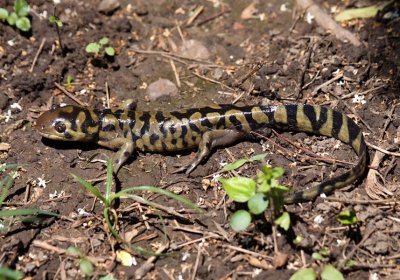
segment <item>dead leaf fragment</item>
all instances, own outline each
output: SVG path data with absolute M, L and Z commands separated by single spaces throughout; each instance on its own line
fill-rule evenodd
M 274 256 L 273 263 L 274 268 L 278 268 L 282 267 L 287 264 L 288 258 L 288 254 L 283 253 L 279 252 Z
M 256 7 L 257 1 L 253 1 L 252 3 L 243 10 L 240 17 L 245 20 L 253 18 L 254 14 L 258 11 Z
M 0 143 L 0 151 L 3 151 L 8 152 L 10 150 L 11 146 L 10 144 L 6 143 Z

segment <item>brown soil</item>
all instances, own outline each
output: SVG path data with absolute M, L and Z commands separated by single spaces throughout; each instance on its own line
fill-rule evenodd
M 115 260 L 115 251 L 121 249 L 121 244 L 109 236 L 102 218 L 103 206 L 71 178 L 70 172 L 88 180 L 104 175 L 104 155 L 111 156 L 113 152 L 91 145 L 65 143 L 43 140 L 32 126 L 37 116 L 54 104 L 75 103 L 56 87 L 55 82 L 65 86 L 68 74 L 74 78 L 73 84 L 66 88 L 81 101 L 100 108 L 106 104 L 106 82 L 110 90 L 111 106 L 117 106 L 127 98 L 135 98 L 140 110 L 156 109 L 167 110 L 196 107 L 212 103 L 229 103 L 237 99 L 244 104 L 273 104 L 295 102 L 327 105 L 345 113 L 357 121 L 364 131 L 367 141 L 392 152 L 399 152 L 400 130 L 399 114 L 400 18 L 386 20 L 375 18 L 353 21 L 345 27 L 359 36 L 363 43 L 360 48 L 339 41 L 314 23 L 308 24 L 289 0 L 286 11 L 281 10 L 281 1 L 259 1 L 254 19 L 243 20 L 239 16 L 251 1 L 162 1 L 158 0 L 122 1 L 119 8 L 107 14 L 98 12 L 99 1 L 62 1 L 55 11 L 64 24 L 60 31 L 63 46 L 61 50 L 55 26 L 39 14 L 53 15 L 53 1 L 31 0 L 32 33 L 24 34 L 4 23 L 0 23 L 0 142 L 10 144 L 10 148 L 0 152 L 2 162 L 21 164 L 19 174 L 2 210 L 13 208 L 37 208 L 61 213 L 62 218 L 46 220 L 38 225 L 15 223 L 0 235 L 0 264 L 14 268 L 35 279 L 83 279 L 77 259 L 61 252 L 70 246 L 76 246 L 95 263 L 94 279 L 111 273 L 118 279 L 129 279 L 137 275 L 139 269 L 150 259 L 154 265 L 145 275 L 145 279 L 288 279 L 294 271 L 305 265 L 320 269 L 323 263 L 330 263 L 337 267 L 346 257 L 357 262 L 357 266 L 341 268 L 348 279 L 366 279 L 374 274 L 391 279 L 400 279 L 400 207 L 393 202 L 399 194 L 400 158 L 392 155 L 385 156 L 375 168 L 385 179 L 384 187 L 393 191 L 379 200 L 370 199 L 365 189 L 366 176 L 353 187 L 337 191 L 327 199 L 319 198 L 313 202 L 287 207 L 294 221 L 289 232 L 279 231 L 274 242 L 271 224 L 264 219 L 257 219 L 247 232 L 236 234 L 229 228 L 229 215 L 240 206 L 228 200 L 220 186 L 209 175 L 221 170 L 221 164 L 262 152 L 263 148 L 268 152 L 268 164 L 285 167 L 286 173 L 281 183 L 299 188 L 307 187 L 349 167 L 305 158 L 306 154 L 286 142 L 287 138 L 324 157 L 354 162 L 356 157 L 350 149 L 332 139 L 304 134 L 284 132 L 261 145 L 257 142 L 245 142 L 215 151 L 209 159 L 189 175 L 171 173 L 177 166 L 189 161 L 194 154 L 175 155 L 139 154 L 120 170 L 118 188 L 151 184 L 175 192 L 202 206 L 207 214 L 195 214 L 181 204 L 161 196 L 144 193 L 145 198 L 171 208 L 185 216 L 187 220 L 129 200 L 122 200 L 117 208 L 119 219 L 118 230 L 124 237 L 134 234 L 133 244 L 154 252 L 168 243 L 169 247 L 156 259 L 133 251 L 137 264 L 126 268 Z M 168 96 L 149 103 L 144 87 L 162 77 L 176 82 L 172 61 L 181 80 L 178 96 Z M 191 39 L 200 41 L 211 54 L 206 63 L 168 55 L 185 40 Z M 85 45 L 107 36 L 117 52 L 115 58 L 95 57 L 85 52 Z M 334 216 L 345 209 L 355 209 L 359 220 L 356 226 L 342 226 Z M 280 268 L 274 267 L 274 246 L 289 258 Z M 310 255 L 322 248 L 329 248 L 329 257 L 322 261 L 314 261 Z M 254 176 L 259 165 L 255 163 L 239 169 L 242 176 Z M 327 84 L 314 94 L 313 90 L 334 77 L 338 69 L 344 72 L 344 78 Z M 335 1 L 316 1 L 327 11 L 335 5 L 341 9 L 346 8 Z M 355 104 L 350 93 L 358 93 L 365 97 L 366 104 Z M 188 26 L 188 21 L 196 7 L 205 8 Z M 306 237 L 299 247 L 293 244 L 293 240 L 298 235 Z M 43 40 L 45 41 L 31 72 L 30 69 Z M 46 189 L 38 185 L 39 177 L 47 182 Z M 5 8 L 11 10 L 13 1 L 6 0 Z M 260 64 L 260 69 L 237 83 Z M 87 215 L 78 215 L 79 208 L 86 210 Z M 370 159 L 374 158 L 375 150 L 370 148 Z M 96 185 L 103 191 L 105 184 L 101 182 Z M 17 102 L 23 109 L 14 108 Z M 356 4 L 369 1 L 351 1 Z

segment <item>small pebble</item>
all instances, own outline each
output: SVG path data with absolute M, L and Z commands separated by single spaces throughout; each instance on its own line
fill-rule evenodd
M 152 83 L 147 87 L 146 92 L 147 95 L 150 101 L 154 101 L 164 96 L 174 96 L 178 95 L 178 89 L 174 83 L 167 79 L 160 79 L 157 81 Z
M 120 6 L 120 4 L 118 0 L 105 0 L 101 1 L 98 7 L 98 11 L 100 12 L 107 13 L 105 14 L 111 13 L 118 9 Z
M 183 43 L 178 49 L 178 53 L 183 56 L 188 57 L 195 59 L 204 59 L 202 60 L 208 59 L 211 55 L 207 48 L 203 45 L 200 41 L 191 39 L 193 40 L 188 40 L 184 42 Z

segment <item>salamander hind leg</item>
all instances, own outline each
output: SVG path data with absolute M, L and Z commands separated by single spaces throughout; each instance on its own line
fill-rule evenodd
M 199 147 L 198 151 L 195 158 L 192 162 L 187 165 L 185 165 L 178 169 L 172 173 L 176 173 L 185 171 L 186 174 L 188 174 L 194 170 L 203 160 L 209 156 L 211 152 L 214 147 L 229 145 L 243 138 L 247 133 L 234 130 L 216 130 L 212 131 L 209 131 L 203 134 Z

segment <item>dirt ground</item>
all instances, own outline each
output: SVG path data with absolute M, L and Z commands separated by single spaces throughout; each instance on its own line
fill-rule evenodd
M 400 223 L 399 188 L 400 162 L 399 153 L 400 131 L 399 75 L 400 67 L 400 17 L 351 20 L 343 26 L 358 36 L 362 43 L 359 47 L 341 41 L 296 8 L 294 1 L 255 1 L 251 18 L 243 18 L 251 1 L 216 0 L 200 1 L 139 0 L 133 1 L 121 0 L 119 7 L 102 9 L 98 1 L 63 1 L 55 7 L 52 1 L 31 0 L 32 31 L 24 34 L 0 21 L 0 122 L 1 162 L 20 164 L 19 175 L 2 209 L 37 208 L 61 213 L 61 218 L 45 220 L 41 225 L 15 223 L 5 232 L 0 233 L 0 264 L 20 271 L 33 279 L 84 279 L 79 269 L 79 259 L 66 255 L 63 250 L 75 245 L 96 264 L 92 279 L 111 274 L 117 279 L 139 278 L 143 270 L 146 279 L 286 279 L 300 268 L 308 265 L 318 271 L 328 262 L 338 268 L 344 260 L 355 260 L 355 266 L 340 268 L 347 279 L 400 279 Z M 92 145 L 44 140 L 33 127 L 35 119 L 53 104 L 76 104 L 60 88 L 66 89 L 79 101 L 102 109 L 107 105 L 106 92 L 109 91 L 111 107 L 115 107 L 128 98 L 136 99 L 138 110 L 172 110 L 197 107 L 214 103 L 262 104 L 301 103 L 325 105 L 347 114 L 360 125 L 368 142 L 385 152 L 369 147 L 370 171 L 356 185 L 337 191 L 326 199 L 321 197 L 312 202 L 289 206 L 293 224 L 289 231 L 275 231 L 270 222 L 260 218 L 245 232 L 235 233 L 229 227 L 229 216 L 239 205 L 229 200 L 216 179 L 224 163 L 263 152 L 268 153 L 268 164 L 285 168 L 282 184 L 301 189 L 348 169 L 351 165 L 321 161 L 308 156 L 310 152 L 324 158 L 355 163 L 356 155 L 346 146 L 333 139 L 301 133 L 281 132 L 267 140 L 241 143 L 216 150 L 210 158 L 189 175 L 171 173 L 176 167 L 189 161 L 195 153 L 165 154 L 138 154 L 118 173 L 119 187 L 151 185 L 172 191 L 189 199 L 205 210 L 205 214 L 199 214 L 177 202 L 159 195 L 143 193 L 143 197 L 179 212 L 186 220 L 131 200 L 122 200 L 117 208 L 119 217 L 118 231 L 135 245 L 162 254 L 156 257 L 133 251 L 134 264 L 124 267 L 116 258 L 116 251 L 123 247 L 107 231 L 102 219 L 103 205 L 71 178 L 70 172 L 89 180 L 105 175 L 105 155 L 112 156 L 114 152 Z M 168 95 L 152 100 L 145 88 L 162 77 L 179 86 L 178 95 Z M 95 56 L 85 52 L 86 45 L 107 36 L 117 53 L 114 57 Z M 316 1 L 327 13 L 373 3 L 369 1 L 332 1 Z M 352 226 L 341 226 L 335 215 L 346 209 L 354 209 L 360 222 Z M 243 176 L 254 176 L 259 165 L 254 162 L 237 171 Z M 55 13 L 63 23 L 58 37 L 56 28 L 47 18 Z M 323 260 L 313 260 L 312 254 L 325 248 L 330 252 Z M 6 0 L 1 5 L 11 11 L 14 1 Z M 288 258 L 277 266 L 278 251 Z M 293 239 L 300 234 L 305 239 L 296 246 Z M 287 142 L 287 138 L 302 146 L 301 150 Z M 399 13 L 399 6 L 393 5 L 391 11 Z M 67 76 L 73 77 L 73 84 L 67 84 Z M 104 181 L 95 185 L 104 191 Z M 194 44 L 186 50 L 181 49 L 184 44 Z

